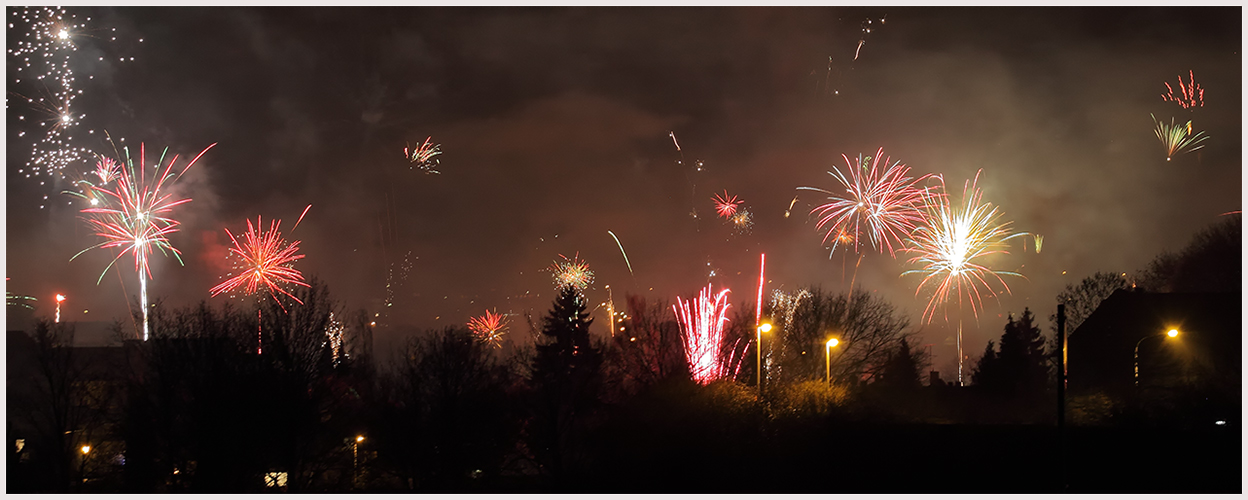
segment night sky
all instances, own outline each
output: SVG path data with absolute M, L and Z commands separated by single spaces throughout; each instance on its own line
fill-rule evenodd
M 227 271 L 225 227 L 240 233 L 247 218 L 279 218 L 306 255 L 296 268 L 322 279 L 346 306 L 389 316 L 382 323 L 420 328 L 459 324 L 487 309 L 543 315 L 554 296 L 548 266 L 561 254 L 583 258 L 597 275 L 588 302 L 599 304 L 610 284 L 619 306 L 626 291 L 664 300 L 693 296 L 708 281 L 731 288 L 734 307 L 752 304 L 760 251 L 767 253 L 768 289 L 847 290 L 850 280 L 895 304 L 934 348 L 934 368 L 952 374 L 957 306 L 927 325 L 919 320 L 929 295 L 914 293 L 920 278 L 899 275 L 914 265 L 868 249 L 854 278 L 855 254 L 830 256 L 807 213 L 824 197 L 798 186 L 836 187 L 828 169 L 879 148 L 917 174 L 940 173 L 955 193 L 982 168 L 978 185 L 1016 231 L 1044 235 L 1041 254 L 1023 237 L 987 265 L 1027 276 L 1004 278 L 1014 293 L 986 301 L 978 320 L 965 308 L 967 355 L 976 355 L 1001 333 L 1005 315 L 1031 307 L 1045 332 L 1060 289 L 1097 271 L 1134 272 L 1164 250 L 1180 250 L 1200 228 L 1241 207 L 1241 9 L 909 8 L 79 8 L 69 8 L 96 30 L 75 39 L 76 111 L 87 115 L 73 130 L 74 145 L 111 153 L 104 130 L 121 144 L 190 155 L 218 142 L 176 186 L 194 201 L 175 212 L 183 227 L 170 238 L 186 262 L 154 256 L 149 294 L 174 307 L 198 303 Z M 95 282 L 114 254 L 100 250 L 69 258 L 98 241 L 79 217 L 82 201 L 62 194 L 70 181 L 22 173 L 38 128 L 16 118 L 33 112 L 12 94 L 30 90 L 15 83 L 11 56 L 7 114 L 6 267 L 9 291 L 38 297 L 38 314 L 51 314 L 53 294 L 66 293 L 68 320 L 105 321 L 126 315 L 126 296 L 138 297 L 132 258 Z M 1203 150 L 1167 160 L 1148 113 L 1192 125 L 1211 137 Z M 737 235 L 715 216 L 711 196 L 724 190 L 740 197 L 755 219 L 751 234 Z M 1191 70 L 1205 91 L 1205 106 L 1190 112 L 1160 98 Z M 442 146 L 438 176 L 410 169 L 402 148 L 430 137 Z M 407 281 L 394 277 L 394 306 L 385 308 L 387 275 L 411 253 Z M 866 18 L 875 21 L 856 62 L 854 57 Z M 70 180 L 92 168 L 82 161 L 64 169 Z M 632 277 L 609 230 L 619 237 L 635 273 Z M 288 230 L 307 204 L 313 206 L 295 233 Z M 396 330 L 381 328 L 378 343 L 392 341 Z M 526 338 L 520 316 L 512 331 Z M 23 34 L 10 28 L 9 46 Z M 796 194 L 792 217 L 783 215 Z

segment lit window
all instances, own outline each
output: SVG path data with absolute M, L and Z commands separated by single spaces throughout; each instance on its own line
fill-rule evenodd
M 274 487 L 281 488 L 286 486 L 287 482 L 287 472 L 270 472 L 265 475 L 265 483 L 266 487 Z

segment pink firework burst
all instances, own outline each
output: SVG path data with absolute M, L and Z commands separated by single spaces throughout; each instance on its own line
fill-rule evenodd
M 120 164 L 111 158 L 100 156 L 97 165 L 93 173 L 99 177 L 101 185 L 105 185 L 116 179 L 120 174 Z
M 676 303 L 672 306 L 680 326 L 684 350 L 691 375 L 696 382 L 704 385 L 716 380 L 735 376 L 740 370 L 740 360 L 734 365 L 724 351 L 724 325 L 727 321 L 726 312 L 730 306 L 727 301 L 729 289 L 722 290 L 712 298 L 711 285 L 708 284 L 700 293 L 696 301 L 682 301 L 678 296 Z
M 308 287 L 299 271 L 293 267 L 293 263 L 305 256 L 297 253 L 300 240 L 288 244 L 279 231 L 280 221 L 272 221 L 268 231 L 262 232 L 262 219 L 258 216 L 255 226 L 247 219 L 247 230 L 241 243 L 228 229 L 225 230 L 234 244 L 231 253 L 246 263 L 241 273 L 213 287 L 210 291 L 213 297 L 228 291 L 242 290 L 247 295 L 257 294 L 262 289 L 267 290 L 274 300 L 284 309 L 276 293 L 280 293 L 301 304 L 303 302 L 284 288 L 293 285 Z
M 496 348 L 501 347 L 501 342 L 502 336 L 508 331 L 508 321 L 505 315 L 501 315 L 491 311 L 486 311 L 483 316 L 469 318 L 467 325 L 470 331 L 472 331 L 476 339 L 484 343 L 489 344 Z
M 798 187 L 828 194 L 828 203 L 815 207 L 810 214 L 818 213 L 817 230 L 826 231 L 823 243 L 833 240 L 832 253 L 841 244 L 852 240 L 856 253 L 865 233 L 872 247 L 895 256 L 894 242 L 899 249 L 917 226 L 923 222 L 923 189 L 916 185 L 930 176 L 925 175 L 916 179 L 908 176 L 909 168 L 899 161 L 888 163 L 892 158 L 886 158 L 882 169 L 880 163 L 883 152 L 881 147 L 874 157 L 859 157 L 855 166 L 843 155 L 847 165 L 848 176 L 835 167 L 830 173 L 845 188 L 845 196 L 814 187 Z
M 719 216 L 729 220 L 733 215 L 737 213 L 738 207 L 744 201 L 739 199 L 735 195 L 729 196 L 726 189 L 722 196 L 717 194 L 712 199 L 715 204 L 715 208 Z
M 1198 84 L 1194 82 L 1194 72 L 1189 69 L 1189 84 L 1185 86 L 1180 75 L 1178 83 L 1181 91 L 1179 96 L 1174 95 L 1173 89 L 1167 81 L 1165 84 L 1169 93 L 1162 95 L 1163 100 L 1177 103 L 1184 109 L 1191 109 L 1197 107 L 1203 107 L 1203 95 L 1204 89 Z

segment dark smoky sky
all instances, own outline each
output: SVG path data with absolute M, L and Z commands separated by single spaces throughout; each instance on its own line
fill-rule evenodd
M 752 303 L 760 251 L 767 254 L 769 290 L 819 286 L 835 292 L 854 284 L 886 296 L 933 345 L 936 369 L 951 371 L 956 306 L 927 325 L 919 319 L 929 296 L 906 271 L 906 257 L 868 252 L 854 277 L 855 255 L 829 255 L 807 214 L 821 197 L 797 186 L 834 187 L 829 167 L 881 148 L 919 174 L 940 173 L 955 192 L 980 169 L 979 185 L 1016 231 L 1043 234 L 1042 253 L 1016 239 L 1009 254 L 985 261 L 996 269 L 1020 271 L 1026 278 L 1005 277 L 1013 294 L 987 299 L 977 318 L 965 309 L 967 355 L 999 335 L 1006 315 L 1030 306 L 1046 328 L 1060 288 L 1097 271 L 1134 272 L 1163 250 L 1176 250 L 1222 213 L 1241 209 L 1241 8 L 95 8 L 81 8 L 97 29 L 117 28 L 117 42 L 84 36 L 74 63 L 82 95 L 74 104 L 87 113 L 73 142 L 99 152 L 113 151 L 101 134 L 189 156 L 217 143 L 175 188 L 195 200 L 177 211 L 183 229 L 171 237 L 186 262 L 155 256 L 150 294 L 179 307 L 203 300 L 225 272 L 226 228 L 239 233 L 248 217 L 279 218 L 307 256 L 296 267 L 323 280 L 346 306 L 388 316 L 382 323 L 421 328 L 461 323 L 488 308 L 539 315 L 550 307 L 552 259 L 578 253 L 596 273 L 590 303 L 635 292 L 657 300 L 691 296 L 708 281 L 730 288 L 737 308 Z M 138 286 L 131 259 L 95 282 L 111 257 L 105 250 L 69 258 L 95 242 L 58 177 L 26 178 L 16 170 L 28 160 L 31 134 L 19 139 L 21 103 L 8 105 L 7 289 L 39 297 L 39 314 L 51 314 L 51 295 L 66 292 L 69 319 L 102 321 L 123 315 Z M 1166 161 L 1148 113 L 1192 124 L 1212 137 L 1204 150 Z M 725 190 L 742 198 L 755 219 L 751 235 L 734 235 L 714 214 L 710 196 Z M 1206 92 L 1206 106 L 1191 113 L 1159 97 L 1191 69 Z M 430 136 L 443 147 L 439 176 L 410 170 L 401 150 Z M 394 306 L 385 308 L 387 274 L 409 254 L 411 266 L 406 281 L 393 277 Z M 855 62 L 862 21 L 871 18 L 874 28 Z M 609 229 L 619 237 L 636 274 L 631 277 Z M 687 165 L 681 166 L 668 131 L 675 131 Z M 288 230 L 308 203 L 314 205 L 296 232 Z M 71 179 L 91 166 L 70 164 Z M 795 194 L 794 216 L 783 217 Z

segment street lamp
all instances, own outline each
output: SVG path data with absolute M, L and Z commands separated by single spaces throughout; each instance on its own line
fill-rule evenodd
M 839 343 L 839 340 L 835 338 L 831 338 L 826 342 L 825 347 L 825 365 L 826 369 L 825 382 L 830 387 L 830 351 L 832 347 L 836 347 Z
M 358 477 L 358 445 L 366 439 L 363 435 L 357 435 L 353 443 L 353 486 L 358 487 L 359 478 Z
M 1176 338 L 1180 332 L 1176 328 L 1172 328 L 1165 332 L 1146 336 L 1140 339 L 1136 344 L 1134 348 L 1134 384 L 1137 388 L 1139 385 L 1139 347 L 1144 340 L 1151 338 L 1165 336 L 1171 338 Z
M 772 325 L 769 323 L 763 323 L 757 327 L 756 331 L 757 335 L 756 348 L 757 367 L 756 372 L 756 384 L 759 395 L 761 396 L 761 334 L 768 332 L 772 329 Z

